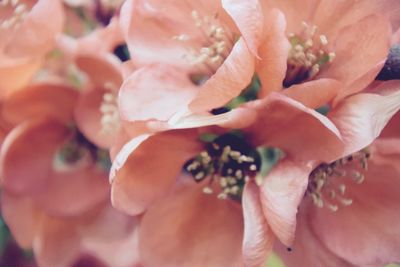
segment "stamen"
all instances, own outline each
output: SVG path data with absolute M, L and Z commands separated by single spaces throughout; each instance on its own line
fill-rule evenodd
M 344 206 L 348 206 L 353 203 L 353 199 L 346 197 L 346 193 L 349 183 L 360 184 L 365 180 L 365 176 L 362 172 L 367 170 L 367 161 L 370 156 L 369 151 L 365 149 L 356 153 L 328 164 L 321 164 L 311 173 L 307 190 L 307 193 L 311 198 L 313 202 L 317 207 L 321 208 L 325 206 L 329 208 L 332 211 L 338 211 L 339 205 Z
M 323 66 L 333 61 L 335 57 L 335 52 L 326 51 L 325 46 L 329 44 L 327 36 L 323 34 L 316 35 L 318 28 L 314 25 L 310 25 L 304 21 L 302 22 L 303 30 L 300 34 L 294 34 L 292 33 L 288 35 L 290 41 L 292 45 L 292 48 L 289 53 L 287 73 L 284 82 L 284 87 L 290 87 L 291 85 L 300 83 L 314 78 L 321 70 Z
M 7 8 L 10 12 L 10 16 L 7 18 L 2 20 L 0 24 L 0 28 L 5 30 L 10 29 L 14 29 L 18 28 L 29 12 L 30 11 L 27 5 L 23 3 L 22 2 L 21 4 L 19 0 L 4 0 L 0 2 L 0 6 L 3 8 Z
M 103 86 L 107 90 L 103 96 L 103 100 L 100 106 L 100 111 L 102 114 L 101 123 L 102 127 L 101 132 L 108 135 L 115 134 L 119 127 L 120 123 L 118 108 L 117 103 L 117 88 L 112 83 L 108 83 Z
M 220 187 L 220 191 L 217 196 L 220 200 L 229 198 L 240 199 L 245 183 L 260 170 L 261 158 L 257 151 L 244 142 L 244 140 L 232 134 L 226 134 L 217 138 L 206 146 L 206 150 L 201 152 L 195 157 L 186 162 L 184 169 L 191 174 L 193 178 L 196 182 L 200 182 L 207 178 L 209 179 L 209 183 L 203 190 L 203 192 L 210 194 L 214 191 L 211 188 L 212 183 L 217 180 Z
M 212 17 L 206 16 L 201 16 L 197 10 L 191 10 L 191 16 L 195 25 L 204 37 L 201 48 L 195 47 L 188 47 L 188 52 L 182 56 L 192 65 L 198 65 L 199 67 L 203 67 L 209 72 L 214 73 L 219 65 L 224 61 L 228 54 L 229 50 L 234 46 L 230 36 L 231 33 L 226 31 L 218 19 L 218 14 Z M 182 42 L 186 42 L 192 39 L 190 35 L 184 33 L 172 37 L 172 39 Z

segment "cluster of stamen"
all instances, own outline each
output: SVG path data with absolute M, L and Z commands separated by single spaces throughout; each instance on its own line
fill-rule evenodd
M 261 162 L 261 158 L 257 151 L 253 149 L 240 138 L 231 134 L 226 134 L 219 137 L 207 145 L 205 150 L 195 157 L 191 159 L 185 164 L 184 169 L 191 174 L 193 178 L 196 182 L 200 182 L 207 178 L 209 178 L 208 185 L 203 188 L 203 192 L 207 194 L 214 194 L 213 185 L 214 182 L 219 183 L 220 191 L 218 194 L 218 199 L 225 199 L 230 198 L 240 200 L 245 183 L 250 179 L 254 178 L 256 174 L 260 169 Z
M 307 195 L 309 195 L 316 206 L 322 208 L 327 207 L 332 211 L 336 211 L 339 209 L 339 205 L 348 206 L 353 203 L 353 199 L 346 197 L 346 188 L 349 183 L 361 184 L 365 179 L 364 173 L 368 168 L 368 160 L 370 157 L 370 153 L 366 149 L 328 164 L 321 164 L 311 173 L 307 190 Z
M 198 11 L 192 9 L 191 16 L 194 21 L 196 28 L 198 28 L 204 38 L 203 42 L 200 47 L 188 47 L 188 53 L 182 56 L 193 65 L 203 65 L 212 72 L 224 61 L 233 45 L 234 40 L 230 33 L 222 26 L 218 19 L 218 14 L 216 14 L 212 17 L 206 16 L 201 16 Z M 173 39 L 182 42 L 186 42 L 191 41 L 192 37 L 187 34 L 181 34 L 173 37 Z
M 102 114 L 101 123 L 102 127 L 101 132 L 104 134 L 114 134 L 119 127 L 120 123 L 118 108 L 117 103 L 118 98 L 117 97 L 117 89 L 114 84 L 106 83 L 103 87 L 107 90 L 103 95 L 103 100 L 100 106 L 100 111 Z
M 322 34 L 317 34 L 318 28 L 314 25 L 309 25 L 305 22 L 303 22 L 303 31 L 299 34 L 289 34 L 289 39 L 291 44 L 291 48 L 289 52 L 288 67 L 283 86 L 288 87 L 294 84 L 300 83 L 304 81 L 309 80 L 316 76 L 324 65 L 333 61 L 336 53 L 327 51 L 326 47 L 328 44 L 328 38 Z
M 11 29 L 19 27 L 21 23 L 25 18 L 29 12 L 29 8 L 25 3 L 21 3 L 20 0 L 2 0 L 0 3 L 0 7 L 2 8 L 6 8 L 10 9 L 11 14 L 8 18 L 4 19 L 1 19 L 0 27 L 3 29 Z

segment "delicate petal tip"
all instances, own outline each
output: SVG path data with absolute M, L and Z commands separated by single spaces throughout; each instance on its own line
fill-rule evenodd
M 261 204 L 259 187 L 253 182 L 248 182 L 245 187 L 242 200 L 242 205 L 244 216 L 244 238 L 242 247 L 244 266 L 247 267 L 258 267 L 265 263 L 267 256 L 271 253 L 273 245 L 274 237 L 273 233 L 269 227 L 263 213 Z
M 293 243 L 296 226 L 296 217 L 299 205 L 304 196 L 307 187 L 309 174 L 310 174 L 312 167 L 310 163 L 298 163 L 288 160 L 283 160 L 266 176 L 261 186 L 261 194 L 260 196 L 264 214 L 270 227 L 279 240 L 288 247 L 291 247 Z
M 261 6 L 258 0 L 240 1 L 242 0 L 222 0 L 222 5 L 225 10 L 232 18 L 242 35 L 250 51 L 259 59 L 258 51 L 258 47 L 261 41 L 263 33 L 263 24 L 264 18 Z

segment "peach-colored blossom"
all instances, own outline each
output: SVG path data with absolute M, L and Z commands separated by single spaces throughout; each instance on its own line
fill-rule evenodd
M 57 84 L 40 83 L 13 93 L 5 100 L 2 111 L 4 118 L 14 127 L 5 138 L 0 154 L 2 185 L 2 213 L 7 224 L 20 246 L 33 249 L 39 266 L 49 267 L 60 266 L 70 267 L 83 253 L 89 253 L 102 261 L 109 266 L 131 267 L 138 259 L 136 254 L 130 252 L 135 249 L 136 237 L 135 230 L 137 219 L 122 214 L 113 209 L 109 202 L 109 187 L 107 179 L 108 170 L 107 163 L 107 151 L 103 151 L 88 141 L 74 124 L 73 111 L 80 93 L 75 89 Z M 106 253 L 103 247 L 110 243 L 121 250 Z
M 171 121 L 169 130 L 163 132 L 146 134 L 133 139 L 125 145 L 115 159 L 111 173 L 113 205 L 124 212 L 133 215 L 146 211 L 139 234 L 139 248 L 145 265 L 156 266 L 162 263 L 167 266 L 203 266 L 235 265 L 239 259 L 248 266 L 259 266 L 270 251 L 274 236 L 287 246 L 292 246 L 296 224 L 297 206 L 303 198 L 308 185 L 308 176 L 315 165 L 320 162 L 331 162 L 343 156 L 356 152 L 369 145 L 378 135 L 387 122 L 399 108 L 398 82 L 384 83 L 372 93 L 364 93 L 347 98 L 329 112 L 326 117 L 296 101 L 277 93 L 271 93 L 268 98 L 247 103 L 229 112 L 214 116 L 201 116 L 191 115 Z M 242 185 L 244 191 L 241 202 L 244 214 L 244 222 L 237 218 L 237 210 L 229 203 L 219 208 L 230 213 L 223 216 L 224 220 L 216 215 L 205 215 L 202 203 L 208 207 L 216 207 L 221 204 L 205 204 L 216 201 L 217 196 L 224 199 L 237 196 L 223 180 L 227 174 L 220 170 L 212 174 L 191 172 L 195 166 L 188 167 L 191 158 L 194 165 L 197 158 L 209 162 L 205 157 L 210 154 L 210 144 L 206 145 L 199 140 L 199 136 L 204 133 L 214 133 L 221 137 L 220 141 L 213 143 L 214 149 L 238 151 L 242 153 L 249 148 L 235 148 L 244 142 L 254 149 L 258 147 L 278 147 L 285 153 L 285 157 L 258 186 L 251 177 L 255 174 L 239 167 L 241 174 L 234 174 L 237 184 L 242 175 L 248 175 L 250 180 Z M 204 258 L 200 252 L 212 247 L 212 239 L 218 244 L 220 236 L 231 241 L 223 241 L 229 245 L 229 254 L 222 245 L 220 250 L 214 249 Z M 156 236 L 178 236 L 169 251 L 156 237 L 151 237 L 150 232 Z M 226 134 L 227 129 L 241 129 L 245 136 L 243 140 L 230 141 Z M 224 225 L 228 221 L 232 223 L 214 236 L 207 233 L 209 225 Z M 194 249 L 189 243 L 197 238 L 205 238 L 208 242 L 199 242 L 205 246 Z M 243 240 L 243 251 L 242 258 L 232 258 L 241 246 L 239 240 Z M 193 175 L 192 180 L 186 176 L 180 176 L 183 166 Z M 206 193 L 217 192 L 209 196 L 197 196 L 202 190 Z M 207 217 L 208 223 L 194 223 L 197 219 L 203 222 L 202 216 Z M 231 220 L 238 220 L 244 224 L 244 229 L 238 224 L 234 224 Z M 181 254 L 173 254 L 182 249 L 188 252 Z M 174 214 L 169 221 L 164 214 Z M 259 170 L 256 163 L 251 169 Z M 180 225 L 175 231 L 172 225 Z M 232 227 L 238 228 L 234 231 L 228 230 Z M 220 126 L 208 127 L 215 123 Z M 196 178 L 201 182 L 195 183 Z
M 261 6 L 257 0 L 245 1 L 220 0 L 216 1 L 187 1 L 183 3 L 179 1 L 162 1 L 134 0 L 125 2 L 121 10 L 121 25 L 132 57 L 139 66 L 163 63 L 182 70 L 180 81 L 191 77 L 197 85 L 192 83 L 190 88 L 183 88 L 193 96 L 185 101 L 194 112 L 204 112 L 223 105 L 239 94 L 250 82 L 254 73 L 257 50 L 262 37 L 263 20 Z M 132 79 L 139 74 L 134 73 Z M 214 97 L 209 97 L 211 91 Z
M 301 100 L 312 98 L 322 93 L 321 99 L 315 100 L 313 104 L 321 106 L 332 100 L 336 103 L 343 97 L 360 91 L 373 81 L 384 64 L 389 50 L 392 31 L 391 26 L 398 27 L 398 19 L 395 15 L 400 8 L 399 2 L 393 1 L 358 0 L 342 1 L 311 0 L 304 2 L 288 1 L 262 0 L 266 22 L 265 28 L 273 34 L 267 35 L 259 49 L 260 59 L 257 64 L 257 72 L 263 85 L 261 95 L 264 96 L 273 91 L 281 90 L 282 84 L 290 89 L 283 92 L 289 96 L 301 94 Z M 301 86 L 295 86 L 301 83 L 308 89 L 303 91 Z M 294 84 L 296 89 L 292 91 Z
M 42 57 L 55 47 L 55 38 L 62 30 L 64 19 L 63 8 L 60 0 L 40 0 L 36 1 L 2 1 L 1 5 L 0 16 L 0 76 L 1 82 L 0 89 L 2 97 L 9 92 L 19 88 L 28 82 L 42 63 Z

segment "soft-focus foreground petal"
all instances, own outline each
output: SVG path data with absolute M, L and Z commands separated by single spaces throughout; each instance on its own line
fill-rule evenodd
M 38 83 L 25 88 L 10 95 L 4 102 L 2 109 L 2 116 L 11 123 L 16 124 L 23 122 L 25 120 L 37 117 L 42 117 L 44 116 L 53 117 L 67 123 L 72 120 L 73 110 L 79 95 L 77 91 L 70 87 L 58 84 L 42 83 Z
M 21 247 L 28 249 L 32 246 L 32 243 L 35 236 L 35 232 L 38 225 L 39 218 L 40 214 L 30 199 L 14 195 L 7 192 L 3 190 L 1 196 L 1 209 L 2 215 L 5 221 L 10 229 L 13 236 Z
M 274 233 L 281 242 L 288 247 L 292 246 L 295 237 L 296 221 L 296 216 L 299 205 L 304 196 L 308 183 L 308 178 L 312 168 L 311 163 L 301 162 L 295 162 L 285 158 L 281 163 L 280 161 L 265 178 L 261 186 L 261 201 L 264 213 L 268 223 Z
M 180 173 L 185 162 L 201 150 L 200 142 L 198 142 L 196 132 L 192 131 L 170 131 L 147 136 L 140 136 L 132 140 L 124 146 L 114 161 L 110 176 L 112 184 L 112 195 L 111 195 L 113 206 L 131 215 L 135 215 L 141 213 L 151 204 L 171 189 Z
M 153 119 L 166 121 L 176 113 L 189 104 L 194 98 L 198 91 L 194 84 L 190 80 L 187 73 L 180 69 L 175 68 L 169 65 L 163 65 L 157 64 L 142 68 L 134 72 L 131 76 L 126 79 L 121 88 L 119 95 L 119 106 L 122 118 L 129 121 L 138 120 L 146 120 Z
M 386 125 L 391 118 L 400 108 L 400 91 L 398 91 L 400 84 L 398 84 L 397 91 L 386 93 L 382 95 L 365 93 L 352 96 L 343 101 L 327 115 L 337 127 L 339 130 L 344 142 L 346 145 L 342 155 L 338 155 L 337 158 L 354 153 L 362 149 L 372 143 Z M 385 85 L 382 86 L 382 93 L 384 90 Z
M 196 267 L 204 266 L 215 267 L 228 266 L 237 267 L 242 266 L 241 247 L 243 236 L 243 220 L 240 205 L 232 201 L 221 201 L 215 195 L 203 194 L 202 186 L 191 181 L 175 190 L 167 197 L 158 202 L 147 211 L 143 217 L 139 233 L 139 249 L 143 265 L 147 267 L 183 267 L 187 266 Z
M 243 38 L 240 38 L 235 44 L 230 54 L 211 78 L 206 81 L 204 85 L 202 85 L 195 99 L 190 104 L 189 109 L 195 113 L 199 113 L 223 106 L 224 105 L 237 96 L 249 85 L 253 76 L 255 68 L 255 57 L 250 52 L 245 43 Z
M 261 60 L 258 61 L 257 70 L 262 86 L 260 94 L 260 98 L 266 96 L 269 92 L 281 90 L 283 81 L 286 75 L 288 52 L 289 54 L 290 44 L 285 34 L 286 26 L 286 20 L 284 14 L 280 11 L 276 9 L 272 9 L 265 17 L 265 28 L 264 32 L 265 37 L 259 48 L 259 53 Z
M 278 243 L 275 244 L 275 250 L 282 260 L 283 260 L 286 267 L 308 267 L 312 266 L 335 267 L 352 267 L 352 265 L 337 256 L 328 249 L 325 246 L 320 240 L 317 234 L 313 230 L 309 222 L 310 220 L 310 214 L 309 214 L 306 206 L 302 204 L 299 209 L 297 220 L 296 234 L 292 249 L 291 251 L 288 251 L 286 247 Z M 309 203 L 307 203 L 313 205 L 315 204 Z
M 79 241 L 79 237 L 74 227 L 71 227 L 71 222 L 67 220 L 61 220 L 49 218 L 44 218 L 38 230 L 37 238 L 34 241 L 33 248 L 38 264 L 44 267 L 67 267 L 71 266 L 78 256 L 80 251 Z
M 400 219 L 399 210 L 400 182 L 399 175 L 400 169 L 398 165 L 400 158 L 399 140 L 378 139 L 371 147 L 371 158 L 368 165 L 368 170 L 364 172 L 365 178 L 363 184 L 356 184 L 347 187 L 346 195 L 353 200 L 350 206 L 342 207 L 336 212 L 332 212 L 327 209 L 320 209 L 313 207 L 310 221 L 312 228 L 324 244 L 337 255 L 358 266 L 382 266 L 389 263 L 400 261 L 400 227 L 395 222 Z
M 20 26 L 12 37 L 5 49 L 8 56 L 17 57 L 21 57 L 44 54 L 50 50 L 55 44 L 55 38 L 57 34 L 61 33 L 63 27 L 64 19 L 63 7 L 61 1 L 62 0 L 39 0 L 33 7 L 31 11 L 27 15 L 22 22 Z
M 72 166 L 66 170 L 62 169 L 58 170 L 55 166 L 55 156 L 59 149 L 71 136 L 71 131 L 64 125 L 56 121 L 49 119 L 29 121 L 16 127 L 7 137 L 1 151 L 1 157 L 3 184 L 4 187 L 11 192 L 22 193 L 32 197 L 33 201 L 43 209 L 50 214 L 57 215 L 76 215 L 86 211 L 92 207 L 103 202 L 107 197 L 109 190 L 106 171 L 97 166 L 92 162 L 88 165 L 84 164 L 81 166 Z M 90 188 L 90 194 L 88 194 L 88 188 Z
M 247 267 L 258 267 L 263 265 L 267 257 L 272 250 L 273 242 L 275 238 L 271 230 L 268 225 L 263 212 L 260 200 L 260 191 L 258 186 L 253 182 L 248 182 L 245 187 L 243 194 L 242 202 L 244 221 L 244 232 L 243 249 L 242 247 L 244 265 Z

